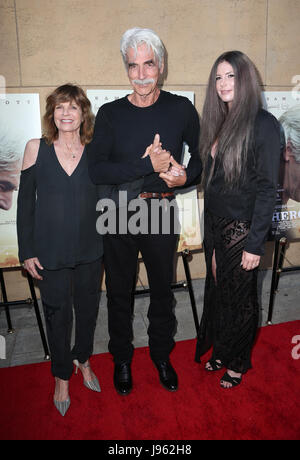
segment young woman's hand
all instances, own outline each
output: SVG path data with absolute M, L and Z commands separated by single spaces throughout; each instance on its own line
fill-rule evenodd
M 258 267 L 260 262 L 260 256 L 258 255 L 252 254 L 245 251 L 243 251 L 241 264 L 243 269 L 248 270 L 246 271 L 252 270 Z

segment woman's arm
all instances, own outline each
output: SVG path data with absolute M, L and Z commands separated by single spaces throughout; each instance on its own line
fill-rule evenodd
M 245 251 L 250 254 L 259 256 L 264 253 L 264 245 L 271 223 L 275 204 L 278 179 L 280 155 L 280 126 L 275 117 L 266 111 L 262 111 L 259 115 L 256 123 L 255 132 L 255 148 L 256 170 L 257 177 L 256 184 L 256 194 L 254 210 L 249 233 L 245 247 Z
M 24 153 L 23 159 L 22 170 L 25 170 L 30 167 L 36 163 L 38 153 L 40 145 L 40 139 L 32 139 L 27 142 Z
M 36 266 L 41 269 L 43 269 L 35 253 L 34 244 L 34 222 L 35 212 L 36 190 L 36 186 L 35 165 L 38 153 L 40 143 L 40 139 L 32 139 L 27 144 L 25 148 L 18 196 L 17 219 L 17 228 L 19 251 L 19 258 L 21 262 L 24 262 L 25 269 L 36 279 L 43 279 L 36 271 Z

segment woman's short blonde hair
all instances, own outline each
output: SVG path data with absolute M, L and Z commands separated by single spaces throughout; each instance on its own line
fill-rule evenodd
M 68 83 L 57 88 L 46 98 L 46 111 L 43 120 L 43 136 L 48 144 L 52 144 L 58 137 L 58 130 L 54 121 L 54 112 L 55 108 L 59 103 L 66 102 L 74 102 L 81 108 L 83 120 L 80 127 L 80 133 L 81 143 L 84 145 L 89 143 L 92 139 L 94 127 L 94 116 L 91 108 L 91 104 L 84 91 L 78 86 Z

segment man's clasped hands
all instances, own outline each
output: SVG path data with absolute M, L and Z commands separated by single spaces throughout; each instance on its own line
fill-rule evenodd
M 185 184 L 187 178 L 186 175 L 185 166 L 179 164 L 175 160 L 169 151 L 162 149 L 162 145 L 160 141 L 160 135 L 156 133 L 153 143 L 149 146 L 147 148 L 142 158 L 146 158 L 149 154 L 152 164 L 153 168 L 155 172 L 159 173 L 159 177 L 164 180 L 169 188 L 177 187 L 182 186 Z

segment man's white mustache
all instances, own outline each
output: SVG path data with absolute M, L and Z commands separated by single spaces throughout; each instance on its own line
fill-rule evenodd
M 155 83 L 155 80 L 153 79 L 143 79 L 145 80 L 135 79 L 137 80 L 133 80 L 134 85 L 135 84 L 142 85 L 153 83 Z

